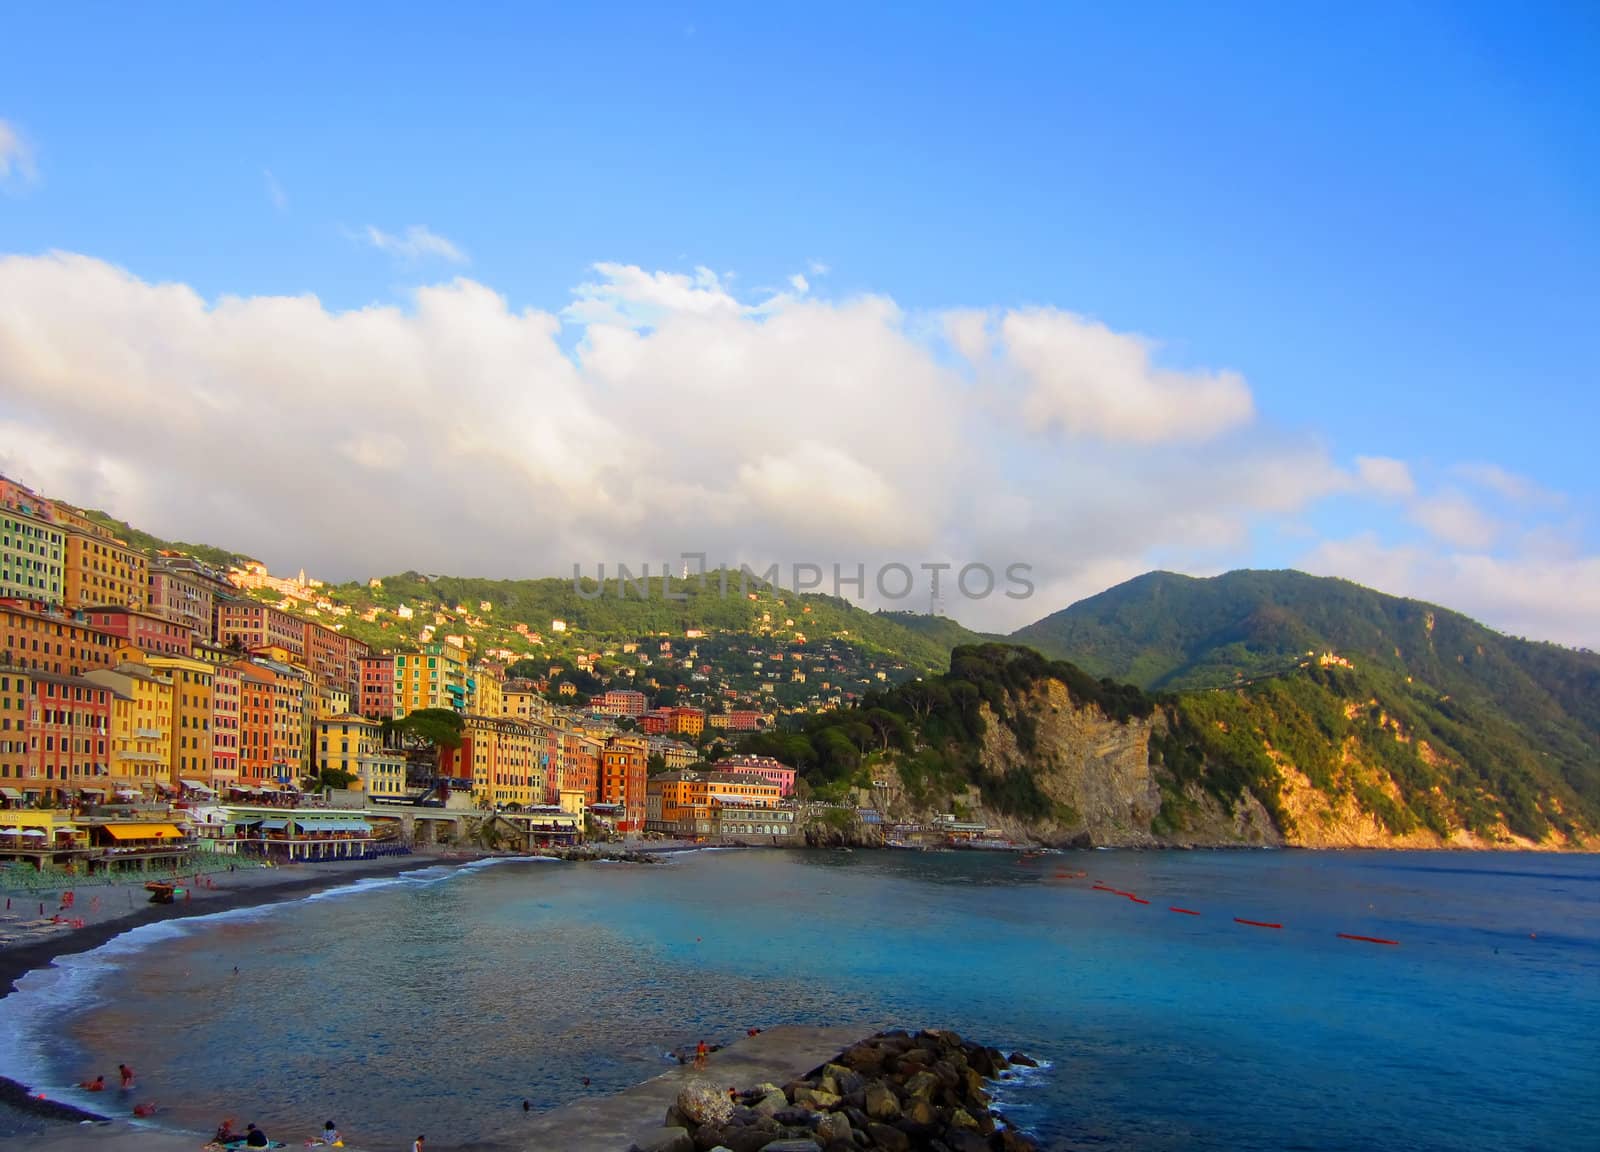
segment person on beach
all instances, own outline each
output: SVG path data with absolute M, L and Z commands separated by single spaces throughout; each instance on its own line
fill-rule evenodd
M 134 1084 L 134 1074 L 132 1069 L 126 1064 L 119 1064 L 118 1068 L 120 1079 L 120 1088 L 125 1091 L 133 1089 Z
M 694 1067 L 698 1070 L 704 1069 L 706 1065 L 708 1050 L 706 1043 L 703 1039 L 697 1044 L 694 1062 Z
M 343 1144 L 338 1131 L 333 1121 L 329 1119 L 325 1124 L 319 1140 L 315 1140 L 311 1142 L 314 1146 L 320 1143 L 321 1145 L 342 1147 Z
M 105 1077 L 101 1075 L 96 1077 L 91 1081 L 80 1082 L 79 1087 L 85 1090 L 93 1092 L 105 1091 Z
M 247 1124 L 245 1142 L 246 1147 L 268 1147 L 270 1142 L 266 1134 L 252 1122 Z
M 419 1135 L 414 1142 L 412 1148 L 412 1152 L 424 1152 L 425 1138 L 423 1135 Z
M 219 1145 L 226 1145 L 238 1139 L 238 1135 L 233 1126 L 233 1118 L 225 1118 L 216 1131 L 212 1142 Z

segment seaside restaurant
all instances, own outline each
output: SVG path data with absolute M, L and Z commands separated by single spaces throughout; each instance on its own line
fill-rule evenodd
M 229 806 L 227 822 L 233 826 L 238 849 L 243 852 L 286 861 L 303 861 L 360 858 L 369 854 L 378 843 L 374 830 L 361 811 L 328 809 L 300 810 L 271 807 L 241 807 Z
M 0 814 L 0 857 L 31 863 L 38 867 L 57 867 L 72 871 L 127 871 L 177 867 L 186 861 L 193 843 L 173 822 L 159 820 L 127 820 L 74 817 L 62 811 L 41 810 L 37 811 L 11 811 Z

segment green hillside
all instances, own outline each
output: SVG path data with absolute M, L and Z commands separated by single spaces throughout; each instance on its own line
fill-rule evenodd
M 104 511 L 93 509 L 76 509 L 80 514 L 109 531 L 132 547 L 152 555 L 161 552 L 176 552 L 191 556 L 207 564 L 222 568 L 253 559 L 248 553 L 235 552 L 209 545 L 164 540 L 136 528 Z
M 1487 775 L 1519 765 L 1530 770 L 1536 765 L 1583 797 L 1600 797 L 1600 655 L 1504 636 L 1458 613 L 1423 602 L 1389 596 L 1346 581 L 1287 571 L 1237 571 L 1206 580 L 1157 571 L 1141 576 L 1021 629 L 1011 638 L 1057 658 L 1070 659 L 1096 675 L 1128 680 L 1152 690 L 1178 690 L 1236 686 L 1290 672 L 1307 663 L 1309 653 L 1331 651 L 1350 661 L 1394 709 L 1401 689 L 1465 742 L 1460 749 L 1475 771 Z

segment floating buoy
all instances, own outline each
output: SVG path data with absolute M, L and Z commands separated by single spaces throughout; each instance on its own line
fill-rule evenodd
M 1128 898 L 1131 902 L 1144 905 L 1148 905 L 1150 901 L 1146 899 L 1143 899 L 1131 894 L 1128 894 Z
M 1236 917 L 1235 916 L 1234 921 L 1242 925 L 1271 929 L 1282 929 L 1282 923 L 1264 922 Z
M 1196 916 L 1201 915 L 1197 911 L 1176 906 L 1170 906 L 1168 911 L 1175 913 Z
M 1362 935 L 1342 933 L 1337 933 L 1337 938 L 1355 941 L 1368 942 L 1383 945 L 1397 946 L 1399 942 L 1395 940 Z

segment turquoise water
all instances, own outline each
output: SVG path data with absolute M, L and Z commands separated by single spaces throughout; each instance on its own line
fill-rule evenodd
M 29 980 L 0 1007 L 0 1024 L 13 1034 L 0 1066 L 60 1086 L 129 1062 L 169 1123 L 202 1130 L 225 1114 L 297 1140 L 332 1116 L 356 1143 L 381 1147 L 424 1133 L 444 1148 L 513 1127 L 525 1097 L 538 1109 L 632 1084 L 666 1067 L 665 1050 L 785 1022 L 938 1025 L 1049 1060 L 1050 1068 L 1002 1091 L 1006 1111 L 1058 1149 L 1538 1149 L 1600 1146 L 1600 861 L 1538 855 L 1085 852 L 1027 860 L 984 854 L 718 852 L 689 854 L 660 867 L 517 862 L 447 874 L 436 870 L 280 907 L 155 926 Z M 1398 939 L 1396 948 L 1339 939 L 1337 931 Z M 1151 900 L 1147 906 L 1088 887 L 1095 880 Z M 1283 923 L 1281 931 L 1240 926 L 1233 917 Z

